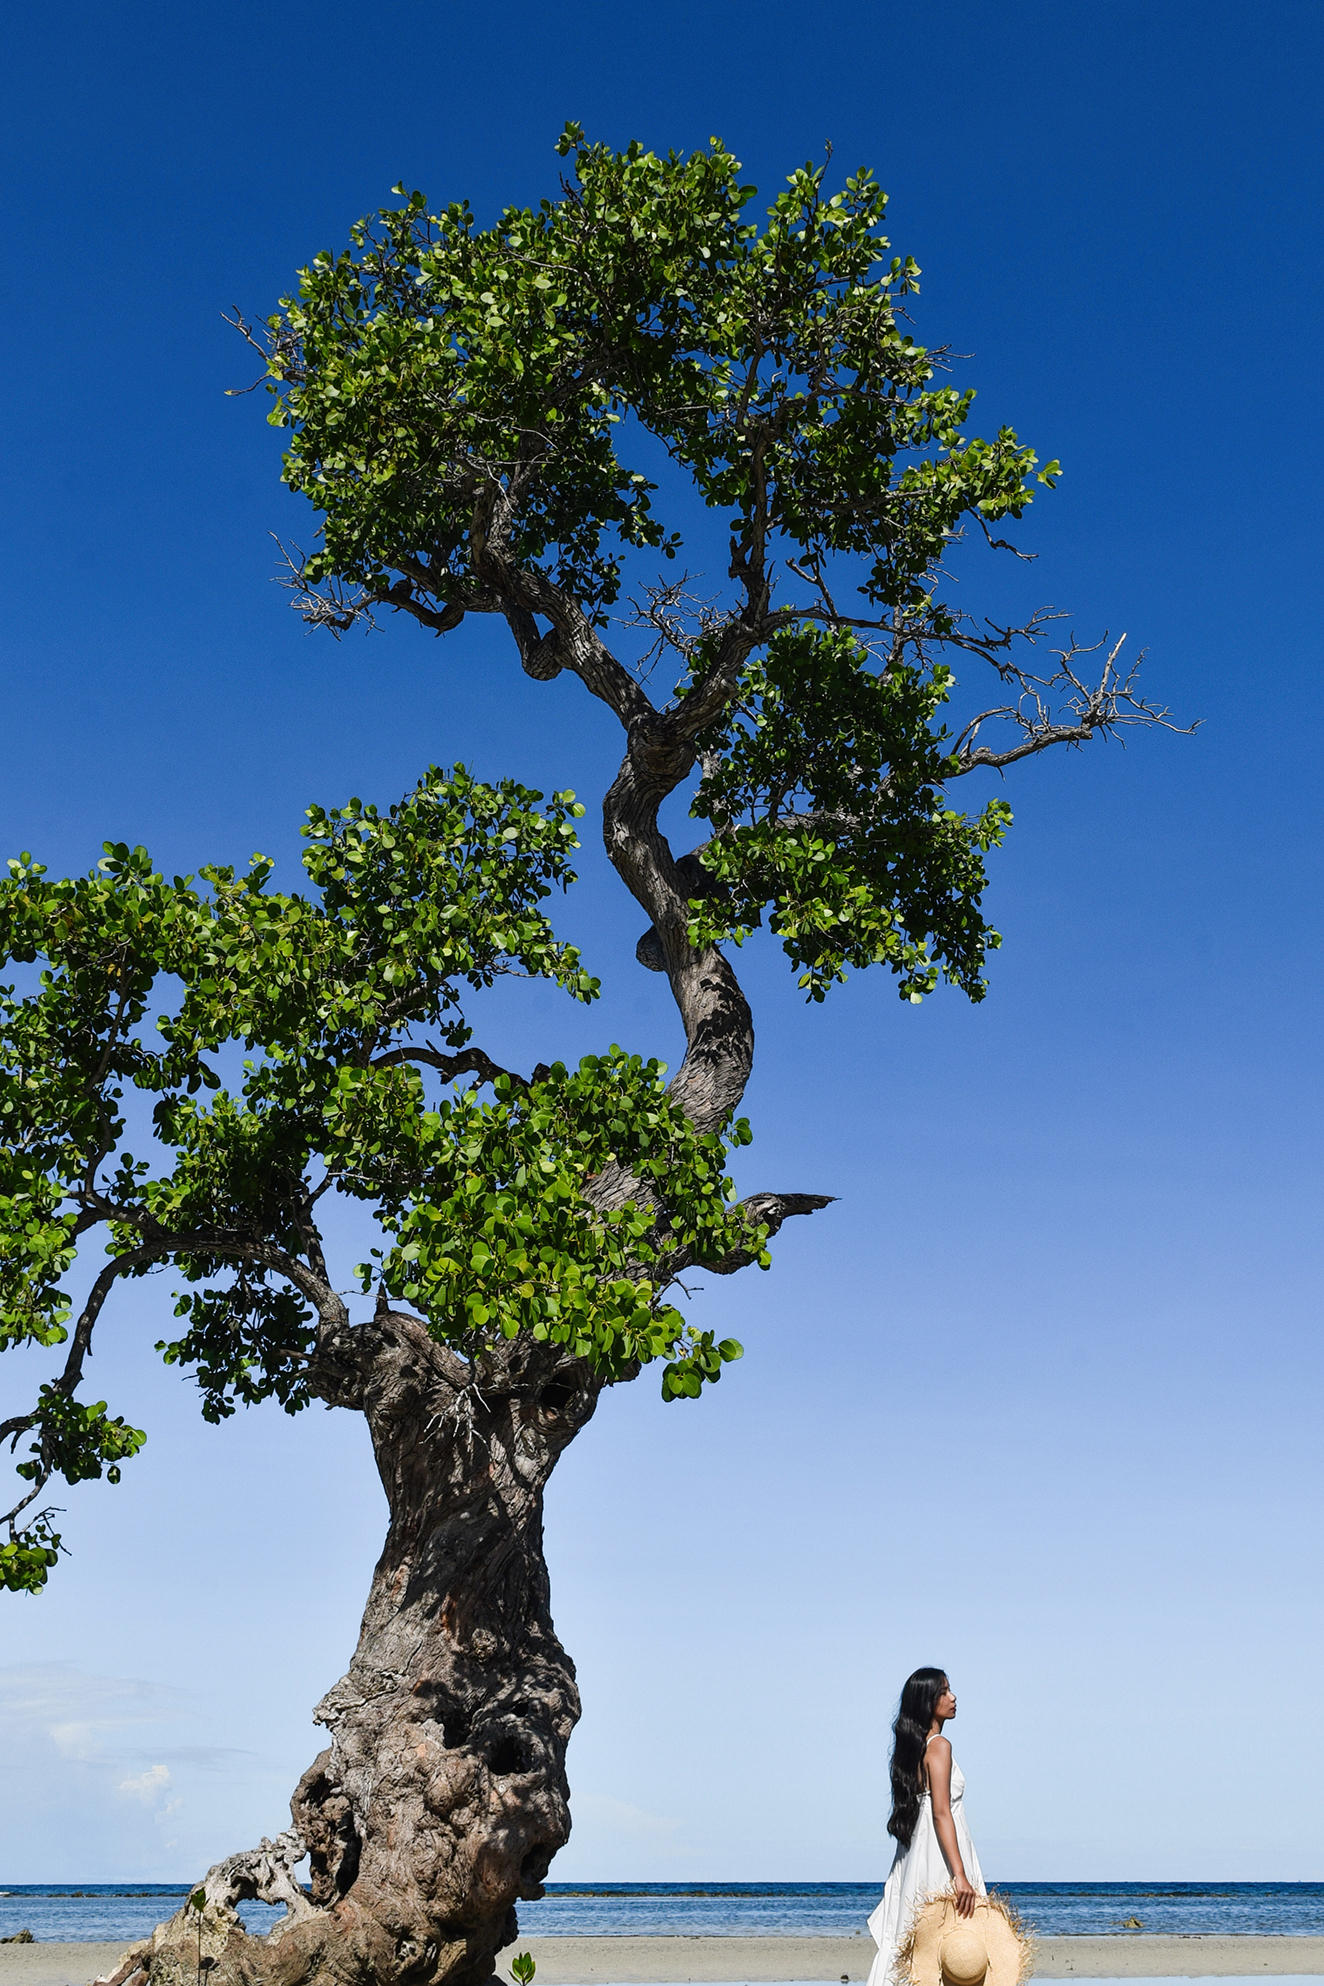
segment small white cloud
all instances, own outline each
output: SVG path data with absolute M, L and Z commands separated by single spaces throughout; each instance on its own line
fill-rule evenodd
M 49 1727 L 49 1734 L 59 1754 L 66 1759 L 88 1763 L 99 1763 L 104 1761 L 104 1746 L 93 1726 L 82 1722 L 55 1723 Z
M 84 1672 L 69 1664 L 26 1664 L 0 1667 L 0 1722 L 16 1721 L 123 1725 L 178 1714 L 185 1699 L 182 1691 L 138 1678 L 101 1676 Z
M 257 1755 L 245 1748 L 198 1745 L 152 1748 L 160 1758 L 179 1764 L 184 1764 L 211 1771 L 217 1771 L 230 1767 L 232 1760 L 250 1758 Z
M 110 1771 L 126 1769 L 135 1757 L 122 1749 L 122 1738 L 133 1726 L 176 1723 L 187 1700 L 182 1691 L 142 1678 L 92 1675 L 67 1664 L 0 1666 L 0 1750 L 31 1741 L 43 1728 L 61 1759 Z M 158 1741 L 135 1749 L 138 1761 L 172 1756 Z
M 181 1691 L 139 1678 L 92 1675 L 67 1664 L 27 1664 L 0 1668 L 0 1741 L 11 1743 L 44 1726 L 59 1755 L 68 1761 L 112 1767 L 122 1762 L 108 1755 L 106 1738 L 139 1724 L 175 1721 L 185 1700 Z
M 149 1802 L 172 1783 L 170 1771 L 164 1764 L 156 1764 L 144 1773 L 126 1778 L 120 1782 L 117 1791 Z

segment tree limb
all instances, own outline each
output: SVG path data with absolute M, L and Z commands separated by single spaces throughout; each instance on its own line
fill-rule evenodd
M 740 1101 L 753 1061 L 753 1019 L 728 960 L 715 949 L 697 953 L 689 944 L 687 894 L 656 816 L 662 803 L 694 767 L 694 739 L 731 698 L 744 656 L 758 636 L 738 622 L 726 628 L 714 666 L 674 710 L 659 712 L 636 679 L 608 649 L 577 602 L 540 573 L 518 567 L 503 552 L 510 502 L 507 491 L 488 492 L 476 509 L 472 538 L 474 565 L 481 578 L 508 602 L 507 616 L 525 668 L 545 670 L 546 637 L 534 647 L 535 614 L 551 620 L 556 640 L 552 658 L 612 709 L 626 730 L 628 749 L 603 803 L 603 842 L 616 871 L 652 920 L 686 1033 L 687 1053 L 667 1092 L 700 1130 L 720 1129 Z M 632 1184 L 622 1179 L 622 1199 L 636 1197 Z
M 766 1239 L 776 1235 L 787 1218 L 811 1214 L 833 1204 L 837 1196 L 801 1193 L 779 1193 L 764 1191 L 749 1196 L 739 1203 L 738 1210 L 752 1228 L 766 1228 Z M 758 1259 L 759 1243 L 747 1249 L 736 1249 L 717 1259 L 697 1259 L 690 1250 L 679 1251 L 676 1256 L 667 1258 L 667 1269 L 673 1276 L 688 1267 L 700 1268 L 722 1275 L 734 1274 Z
M 425 1045 L 405 1044 L 374 1057 L 368 1066 L 375 1069 L 419 1062 L 438 1070 L 446 1081 L 467 1073 L 475 1073 L 485 1082 L 493 1082 L 503 1075 L 520 1089 L 528 1089 L 529 1080 L 497 1064 L 480 1048 L 468 1048 L 451 1055 Z
M 70 1398 L 81 1380 L 84 1360 L 89 1354 L 92 1334 L 107 1297 L 119 1276 L 156 1259 L 158 1251 L 148 1244 L 111 1260 L 96 1278 L 75 1326 L 63 1371 L 54 1386 Z M 11 1439 L 11 1452 L 19 1437 L 35 1424 L 35 1415 L 16 1416 L 0 1425 L 0 1444 Z

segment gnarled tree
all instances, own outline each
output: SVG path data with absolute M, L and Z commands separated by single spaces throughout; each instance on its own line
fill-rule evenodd
M 597 988 L 545 915 L 550 892 L 571 882 L 578 804 L 435 767 L 398 805 L 310 813 L 306 896 L 272 890 L 269 862 L 164 881 L 141 850 L 113 846 L 92 876 L 55 881 L 25 855 L 0 890 L 0 945 L 31 972 L 1 1011 L 0 1325 L 5 1341 L 68 1345 L 64 1369 L 2 1427 L 26 1481 L 0 1561 L 9 1588 L 39 1589 L 59 1551 L 46 1484 L 116 1473 L 143 1436 L 77 1393 L 93 1329 L 120 1281 L 170 1267 L 184 1288 L 165 1358 L 195 1369 L 209 1419 L 272 1395 L 293 1412 L 313 1397 L 366 1414 L 391 1522 L 351 1668 L 316 1710 L 331 1739 L 294 1791 L 290 1830 L 212 1869 L 196 1902 L 129 1962 L 161 1986 L 195 1977 L 199 1946 L 223 1981 L 483 1981 L 570 1830 L 564 1751 L 579 1709 L 572 1667 L 553 1630 L 541 1535 L 542 1492 L 558 1456 L 592 1416 L 600 1391 L 657 1362 L 667 1398 L 696 1397 L 738 1353 L 667 1300 L 687 1266 L 725 1274 L 759 1262 L 784 1219 L 825 1205 L 821 1192 L 768 1190 L 738 1202 L 725 1167 L 753 1057 L 753 1021 L 725 948 L 766 924 L 816 1002 L 853 967 L 887 965 L 909 1001 L 946 979 L 977 1001 L 985 991 L 984 859 L 1010 820 L 1000 795 L 967 810 L 951 794 L 969 774 L 1167 716 L 1142 700 L 1113 652 L 1091 677 L 1074 646 L 1032 669 L 1046 626 L 975 624 L 942 600 L 940 561 L 969 524 L 985 537 L 1054 475 L 1006 428 L 989 442 L 965 436 L 971 395 L 935 381 L 942 361 L 902 329 L 916 264 L 884 256 L 884 197 L 866 172 L 829 194 L 822 171 L 799 170 L 762 220 L 722 146 L 688 158 L 590 146 L 572 126 L 560 142 L 574 169 L 559 198 L 479 229 L 464 205 L 432 215 L 419 194 L 355 229 L 344 254 L 318 256 L 258 342 L 289 444 L 284 475 L 322 514 L 320 549 L 291 569 L 299 609 L 339 633 L 390 608 L 442 636 L 476 613 L 503 617 L 517 662 L 547 697 L 589 693 L 620 719 L 625 752 L 602 802 L 606 851 L 641 915 L 638 963 L 668 977 L 687 1040 L 678 1072 L 621 1052 L 508 1072 L 474 1040 L 475 999 L 507 970 L 550 979 L 581 1001 Z M 683 580 L 641 590 L 624 656 L 612 616 L 631 563 L 678 551 L 637 460 L 659 460 L 725 519 L 725 586 L 696 604 Z M 356 1319 L 323 1230 L 329 1192 L 369 1203 L 383 1231 Z M 992 707 L 949 720 L 956 655 L 990 671 Z M 658 827 L 659 807 L 681 787 L 704 830 L 678 855 Z M 233 1905 L 254 1895 L 289 1904 L 277 1933 L 247 1937 Z M 60 1283 L 96 1233 L 107 1256 L 79 1310 Z M 651 696 L 642 657 L 673 657 L 675 693 Z

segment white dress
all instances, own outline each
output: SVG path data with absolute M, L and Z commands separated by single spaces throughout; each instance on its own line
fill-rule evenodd
M 868 1979 L 868 1986 L 894 1986 L 893 1969 L 900 1946 L 906 1940 L 914 1913 L 929 1896 L 949 1890 L 952 1879 L 935 1830 L 930 1792 L 926 1789 L 922 1795 L 919 1814 L 909 1847 L 898 1846 L 881 1901 L 867 1922 L 878 1948 Z M 952 1817 L 965 1874 L 980 1896 L 987 1892 L 964 1812 L 965 1780 L 953 1758 L 950 1793 Z

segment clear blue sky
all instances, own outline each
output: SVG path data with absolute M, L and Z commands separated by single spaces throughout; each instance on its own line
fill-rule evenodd
M 867 161 L 891 192 L 894 244 L 925 266 L 919 335 L 969 353 L 979 430 L 1009 420 L 1067 473 L 1029 518 L 1032 576 L 997 580 L 1149 647 L 1152 689 L 1205 728 L 1032 764 L 1007 785 L 1018 818 L 989 899 L 1005 940 L 982 1008 L 946 992 L 915 1011 L 862 979 L 807 1011 L 774 952 L 744 954 L 760 1030 L 747 1184 L 834 1191 L 840 1204 L 779 1240 L 775 1269 L 712 1290 L 707 1315 L 749 1348 L 713 1398 L 664 1408 L 650 1377 L 609 1399 L 552 1484 L 547 1526 L 557 1625 L 579 1663 L 587 1710 L 569 1755 L 577 1829 L 555 1877 L 864 1877 L 884 1869 L 886 1727 L 902 1676 L 921 1661 L 948 1664 L 962 1704 L 954 1734 L 985 1870 L 999 1877 L 1324 1877 L 1321 1554 L 1319 621 L 1320 13 L 1308 5 L 744 4 L 449 6 L 75 4 L 10 17 L 4 119 L 4 589 L 0 841 L 77 871 L 108 837 L 147 842 L 167 872 L 265 850 L 290 863 L 305 804 L 397 795 L 433 759 L 599 794 L 618 745 L 573 681 L 532 685 L 483 631 L 438 646 L 410 625 L 340 645 L 304 634 L 272 578 L 271 532 L 312 534 L 282 489 L 261 400 L 223 397 L 253 370 L 220 311 L 260 313 L 398 179 L 491 214 L 555 188 L 554 136 L 568 116 L 605 139 L 687 149 L 720 132 L 765 189 L 831 140 L 842 171 Z M 0 1880 L 184 1877 L 283 1824 L 289 1789 L 320 1743 L 307 1711 L 347 1663 L 383 1519 L 362 1425 L 343 1415 L 256 1413 L 212 1430 L 150 1351 L 169 1307 L 155 1282 L 105 1320 L 92 1380 L 150 1439 L 120 1487 L 67 1493 L 70 1559 L 41 1599 L 5 1600 L 0 1628 Z M 630 962 L 639 920 L 596 855 L 569 923 L 609 990 L 592 1014 L 510 1004 L 494 1024 L 511 1060 L 578 1054 L 612 1039 L 675 1058 L 678 1032 L 658 985 Z

